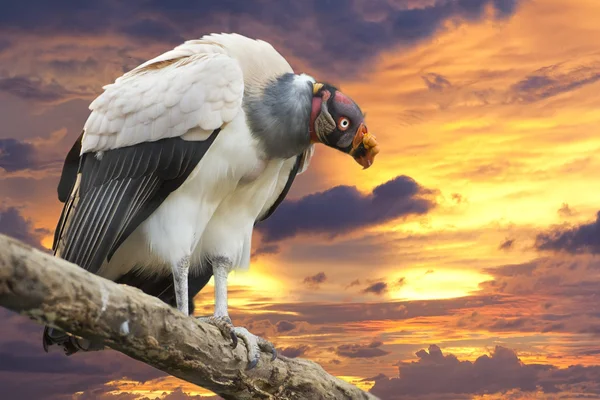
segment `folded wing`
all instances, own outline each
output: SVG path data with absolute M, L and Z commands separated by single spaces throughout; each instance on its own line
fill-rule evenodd
M 237 61 L 224 54 L 221 47 L 200 42 L 195 45 L 188 45 L 183 51 L 175 49 L 133 70 L 106 87 L 104 92 L 90 105 L 91 112 L 82 135 L 67 156 L 58 189 L 59 199 L 65 203 L 56 231 L 53 249 L 55 254 L 96 274 L 104 262 L 109 259 L 129 235 L 175 190 L 183 183 L 198 164 L 219 133 L 221 127 L 234 119 L 241 110 L 244 83 L 242 73 Z

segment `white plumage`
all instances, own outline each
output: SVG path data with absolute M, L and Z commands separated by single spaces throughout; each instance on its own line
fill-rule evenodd
M 247 268 L 249 264 L 252 229 L 256 219 L 280 194 L 274 190 L 284 186 L 295 159 L 287 160 L 284 170 L 282 160 L 265 161 L 248 128 L 242 105 L 245 86 L 260 88 L 283 73 L 293 71 L 287 62 L 270 44 L 241 36 L 220 34 L 189 41 L 141 65 L 104 87 L 104 92 L 90 104 L 91 113 L 85 124 L 81 153 L 102 151 L 177 136 L 190 140 L 205 140 L 213 130 L 224 126 L 218 137 L 183 185 L 171 194 L 164 202 L 131 236 L 98 273 L 110 279 L 115 279 L 138 265 L 150 264 L 167 272 L 186 254 L 192 254 L 191 265 L 200 267 L 204 250 L 227 249 L 223 252 L 236 260 L 235 266 Z M 211 235 L 202 238 L 208 222 Z M 140 252 L 135 249 L 148 246 L 149 252 Z M 231 232 L 242 238 L 231 238 Z
M 246 341 L 253 364 L 258 361 L 259 347 L 273 350 L 273 346 L 242 328 L 234 328 L 227 313 L 227 275 L 233 268 L 249 268 L 253 227 L 256 222 L 269 216 L 285 196 L 296 174 L 306 171 L 314 152 L 313 137 L 328 138 L 327 145 L 352 154 L 361 165 L 368 166 L 375 154 L 358 155 L 366 130 L 359 107 L 332 87 L 317 83 L 308 75 L 295 75 L 290 65 L 270 44 L 235 34 L 220 34 L 189 41 L 141 65 L 120 77 L 92 102 L 82 135 L 67 157 L 59 186 L 59 196 L 65 204 L 55 237 L 54 253 L 108 279 L 133 285 L 168 302 L 175 300 L 178 308 L 187 314 L 189 297 L 198 292 L 213 274 L 215 278 L 215 314 L 208 321 Z M 69 343 L 47 329 L 43 345 Z M 355 118 L 353 130 L 331 127 L 337 120 Z M 351 147 L 339 148 L 336 143 L 351 143 Z M 328 131 L 311 133 L 317 126 Z M 332 95 L 334 101 L 325 103 Z

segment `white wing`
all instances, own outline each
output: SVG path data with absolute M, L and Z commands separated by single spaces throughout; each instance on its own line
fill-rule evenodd
M 231 121 L 241 110 L 244 88 L 243 74 L 238 61 L 227 55 L 222 47 L 208 44 L 196 44 L 186 43 L 143 64 L 119 78 L 114 83 L 104 87 L 105 91 L 90 104 L 91 113 L 85 124 L 81 153 L 113 149 L 165 138 L 181 136 L 190 140 L 203 140 L 214 130 Z

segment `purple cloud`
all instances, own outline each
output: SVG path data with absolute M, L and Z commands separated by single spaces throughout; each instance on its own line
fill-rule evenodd
M 524 364 L 513 350 L 497 345 L 490 355 L 482 355 L 473 362 L 460 360 L 452 354 L 445 355 L 437 345 L 431 345 L 428 351 L 422 349 L 416 353 L 418 360 L 410 362 L 398 362 L 399 376 L 394 378 L 376 380 L 371 392 L 380 397 L 390 400 L 411 399 L 421 396 L 425 398 L 434 398 L 438 395 L 451 395 L 455 396 L 464 395 L 480 395 L 494 393 L 504 393 L 510 390 L 531 393 L 541 389 L 542 393 L 556 393 L 561 391 L 560 385 L 586 383 L 587 394 L 600 394 L 600 366 L 585 367 L 581 366 L 572 366 L 561 370 L 551 365 L 537 364 Z
M 379 348 L 384 344 L 380 341 L 374 341 L 367 344 L 347 344 L 341 345 L 336 348 L 336 354 L 342 357 L 353 358 L 374 358 L 384 356 L 390 354 L 390 352 Z
M 304 278 L 303 283 L 310 287 L 315 288 L 317 288 L 320 284 L 325 282 L 327 279 L 327 277 L 324 272 L 320 272 L 312 276 L 306 277 Z
M 41 241 L 45 235 L 52 233 L 49 230 L 41 228 L 34 228 L 31 220 L 23 217 L 18 209 L 13 207 L 2 209 L 0 207 L 0 233 L 7 235 L 22 241 L 28 244 L 41 249 Z
M 600 210 L 596 216 L 596 220 L 592 222 L 568 228 L 557 228 L 549 232 L 541 233 L 537 235 L 535 245 L 538 250 L 564 251 L 570 253 L 584 253 L 600 254 Z
M 363 293 L 372 293 L 377 295 L 381 295 L 387 291 L 388 289 L 388 284 L 385 282 L 378 282 L 369 286 L 363 290 Z
M 431 197 L 436 192 L 422 187 L 410 177 L 404 176 L 399 176 L 374 188 L 371 194 L 363 194 L 354 187 L 346 186 L 338 186 L 325 191 L 309 195 L 295 201 L 286 201 L 282 203 L 277 211 L 265 222 L 257 224 L 257 229 L 262 233 L 264 242 L 276 241 L 306 233 L 335 235 L 363 227 L 374 225 L 413 215 L 424 215 L 437 205 Z

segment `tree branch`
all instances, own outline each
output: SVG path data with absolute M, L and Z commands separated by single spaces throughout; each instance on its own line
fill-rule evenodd
M 226 399 L 376 399 L 376 397 L 328 374 L 316 363 L 301 359 L 292 359 L 281 356 L 271 362 L 270 355 L 262 354 L 259 364 L 254 370 L 246 370 L 248 364 L 244 342 L 240 340 L 236 349 L 232 349 L 229 343 L 215 327 L 186 316 L 158 299 L 130 286 L 120 285 L 90 273 L 76 265 L 42 252 L 14 239 L 0 234 L 0 305 L 38 321 L 88 339 L 103 341 L 106 345 L 133 358 L 179 378 L 211 390 Z

